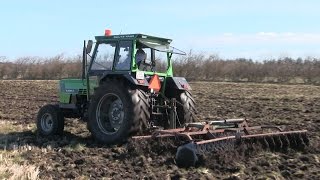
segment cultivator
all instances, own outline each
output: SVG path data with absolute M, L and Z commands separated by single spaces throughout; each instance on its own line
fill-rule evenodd
M 155 138 L 166 139 L 171 139 L 183 141 L 182 145 L 179 146 L 176 153 L 176 161 L 179 166 L 194 166 L 200 158 L 198 157 L 210 153 L 221 152 L 233 150 L 244 145 L 254 147 L 262 147 L 263 149 L 278 150 L 284 150 L 288 148 L 297 149 L 302 149 L 309 144 L 306 130 L 294 131 L 284 131 L 280 126 L 248 126 L 246 119 L 228 119 L 224 120 L 220 120 L 204 122 L 190 123 L 185 125 L 185 127 L 176 129 L 160 130 L 155 131 L 151 136 L 136 136 L 132 139 L 151 139 Z

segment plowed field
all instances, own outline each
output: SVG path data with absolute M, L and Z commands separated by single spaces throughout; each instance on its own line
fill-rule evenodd
M 0 81 L 0 179 L 13 177 L 17 178 L 24 177 L 46 179 L 104 179 L 215 179 L 309 179 L 320 179 L 320 86 L 297 85 L 248 84 L 226 83 L 211 83 L 199 82 L 191 83 L 193 96 L 196 100 L 199 113 L 199 120 L 209 120 L 217 117 L 230 118 L 245 117 L 249 119 L 250 125 L 269 124 L 286 125 L 289 130 L 308 129 L 311 142 L 311 146 L 302 151 L 273 152 L 260 150 L 249 154 L 230 153 L 213 155 L 203 163 L 196 167 L 186 169 L 176 167 L 174 159 L 174 151 L 163 151 L 161 147 L 155 147 L 155 143 L 151 146 L 144 143 L 134 145 L 130 144 L 119 146 L 103 146 L 95 143 L 86 128 L 86 124 L 76 119 L 67 119 L 64 135 L 47 138 L 38 137 L 36 133 L 35 122 L 37 112 L 40 107 L 48 103 L 57 103 L 58 81 Z M 19 175 L 17 171 L 23 171 L 24 175 Z

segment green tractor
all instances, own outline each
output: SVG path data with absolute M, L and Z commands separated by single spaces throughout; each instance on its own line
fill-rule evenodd
M 60 80 L 59 103 L 54 105 L 45 105 L 39 110 L 37 118 L 37 127 L 39 135 L 48 136 L 60 134 L 64 131 L 64 118 L 78 118 L 87 122 L 87 127 L 95 139 L 101 143 L 110 144 L 120 143 L 125 141 L 131 136 L 145 134 L 153 129 L 174 129 L 178 127 L 183 127 L 185 123 L 190 123 L 195 121 L 195 112 L 196 114 L 195 102 L 190 92 L 191 88 L 184 77 L 173 77 L 173 71 L 172 54 L 186 55 L 184 52 L 170 46 L 171 39 L 162 38 L 141 34 L 113 35 L 107 34 L 104 36 L 95 36 L 96 41 L 92 54 L 93 40 L 84 41 L 82 68 L 82 77 L 78 79 L 64 79 Z

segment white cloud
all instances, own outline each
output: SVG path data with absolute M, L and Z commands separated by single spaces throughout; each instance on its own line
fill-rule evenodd
M 274 32 L 261 32 L 257 33 L 258 36 L 267 37 L 274 37 L 278 36 L 278 34 Z
M 223 33 L 223 36 L 233 36 L 233 33 Z

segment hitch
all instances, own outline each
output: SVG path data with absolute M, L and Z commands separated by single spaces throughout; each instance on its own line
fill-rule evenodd
M 177 115 L 176 106 L 176 99 L 174 98 L 172 98 L 170 102 L 170 108 L 169 123 L 169 128 L 172 129 L 176 129 L 176 119 Z

